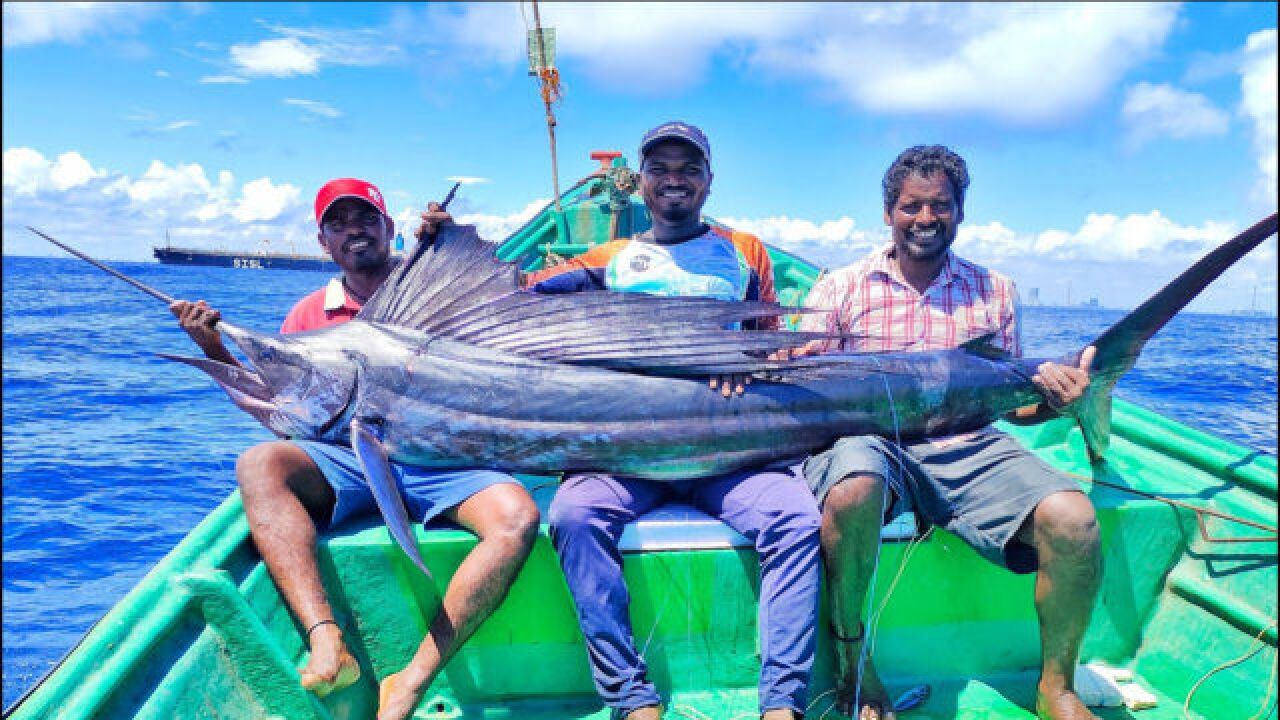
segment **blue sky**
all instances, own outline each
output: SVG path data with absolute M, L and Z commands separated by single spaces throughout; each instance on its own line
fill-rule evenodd
M 562 187 L 592 170 L 591 149 L 620 149 L 630 158 L 644 129 L 673 117 L 700 124 L 711 139 L 716 177 L 706 212 L 830 267 L 850 262 L 885 240 L 878 181 L 894 156 L 910 144 L 943 143 L 965 155 L 973 180 L 957 250 L 1014 276 L 1026 297 L 1033 286 L 1048 303 L 1097 296 L 1105 306 L 1132 307 L 1210 247 L 1276 209 L 1276 9 L 1274 3 L 1104 4 L 540 4 L 543 23 L 556 27 L 565 95 L 557 110 Z M 499 240 L 552 194 L 546 132 L 536 87 L 523 66 L 527 4 L 5 4 L 3 49 L 4 253 L 54 254 L 20 227 L 31 223 L 107 258 L 141 260 L 169 229 L 175 242 L 208 247 L 315 246 L 310 208 L 316 187 L 331 177 L 355 174 L 380 184 L 399 220 L 412 225 L 413 208 L 446 192 L 452 175 L 487 179 L 462 190 L 452 210 Z M 1274 239 L 1225 276 L 1193 308 L 1211 311 L 1247 307 L 1257 286 L 1260 306 L 1277 305 Z

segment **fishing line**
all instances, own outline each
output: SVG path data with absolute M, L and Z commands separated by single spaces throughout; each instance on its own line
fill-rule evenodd
M 682 593 L 686 610 L 686 631 L 685 636 L 686 648 L 692 647 L 692 573 L 685 572 L 685 587 L 681 588 L 664 559 L 662 553 L 654 553 L 657 564 L 667 576 L 671 587 Z M 713 720 L 710 716 L 687 704 L 672 702 L 669 711 L 694 720 Z M 671 595 L 667 594 L 660 609 L 656 613 L 644 645 L 639 654 L 644 659 L 661 619 L 668 605 Z M 704 638 L 703 646 L 706 656 L 706 665 L 709 671 L 712 662 L 710 640 Z M 693 664 L 691 661 L 688 665 L 689 674 L 687 680 L 687 687 L 693 687 Z
M 877 626 L 871 622 L 863 623 L 861 614 L 874 605 L 875 586 L 883 540 L 882 524 L 888 505 L 891 482 L 885 477 L 882 492 L 882 504 L 877 518 L 876 545 L 872 572 L 867 585 L 867 594 L 859 614 L 859 624 L 863 627 L 862 640 L 855 677 L 855 687 L 853 709 L 853 714 L 860 714 L 863 677 L 868 651 L 874 640 Z M 885 374 L 880 373 L 893 419 L 895 439 L 895 450 L 894 457 L 898 465 L 899 479 L 904 476 L 905 470 L 901 457 L 901 441 L 899 419 L 893 399 L 891 389 Z M 870 356 L 878 370 L 882 370 L 879 358 Z M 874 620 L 868 614 L 868 621 Z
M 1261 720 L 1271 716 L 1276 707 L 1275 703 L 1272 700 L 1272 694 L 1276 688 L 1276 682 L 1277 672 L 1280 671 L 1280 652 L 1272 656 L 1271 671 L 1266 684 L 1267 688 L 1267 694 L 1264 698 L 1261 708 L 1257 714 L 1250 718 L 1250 720 Z
M 932 533 L 932 525 L 925 533 L 914 536 L 909 540 L 903 554 L 898 570 L 886 591 L 885 596 L 881 604 L 874 614 L 871 623 L 879 624 L 880 617 L 886 608 L 892 595 L 910 560 L 917 550 Z M 875 648 L 873 641 L 869 652 L 874 654 Z
M 1276 622 L 1263 627 L 1257 634 L 1244 654 L 1234 659 L 1225 662 L 1213 668 L 1203 676 L 1193 685 L 1186 698 L 1183 707 L 1183 716 L 1185 720 L 1193 720 L 1190 714 L 1189 709 L 1193 697 L 1203 684 L 1211 677 L 1221 671 L 1242 663 L 1250 658 L 1263 648 L 1264 644 L 1262 639 L 1267 630 L 1277 626 Z M 1274 679 L 1274 668 L 1271 679 L 1268 683 L 1268 691 L 1262 709 L 1264 713 L 1269 714 L 1267 709 L 1270 704 L 1270 697 Z M 1265 715 L 1254 715 L 1254 720 Z M 1280 662 L 1279 655 L 1276 662 Z

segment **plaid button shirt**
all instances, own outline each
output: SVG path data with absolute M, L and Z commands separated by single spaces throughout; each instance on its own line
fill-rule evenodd
M 1008 277 L 966 261 L 949 252 L 940 273 L 922 294 L 907 283 L 890 255 L 891 243 L 858 262 L 825 275 L 812 287 L 805 306 L 832 312 L 802 314 L 799 330 L 854 335 L 846 340 L 826 342 L 823 351 L 870 352 L 926 351 L 951 349 L 980 336 L 994 333 L 993 344 L 1017 357 L 1021 355 L 1019 307 L 1015 286 Z

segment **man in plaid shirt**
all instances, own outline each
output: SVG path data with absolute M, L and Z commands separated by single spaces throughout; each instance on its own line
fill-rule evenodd
M 865 631 L 861 616 L 882 522 L 908 507 L 922 524 L 939 524 L 962 538 L 988 559 L 1018 573 L 1037 572 L 1035 601 L 1042 627 L 1042 670 L 1037 691 L 1037 713 L 1053 720 L 1096 719 L 1075 694 L 1072 675 L 1101 578 L 1098 528 L 1093 507 L 1074 481 L 1055 471 L 1006 434 L 990 427 L 974 432 L 900 445 L 875 436 L 847 437 L 807 461 L 804 473 L 823 510 L 821 537 L 839 669 L 838 709 L 862 720 L 894 717 L 890 700 L 868 656 L 863 660 L 861 690 L 857 678 Z M 915 146 L 901 153 L 884 175 L 885 223 L 892 228 L 892 243 L 854 264 L 823 277 L 813 288 L 806 305 L 830 312 L 804 314 L 800 329 L 844 335 L 844 339 L 812 343 L 800 352 L 893 352 L 945 350 L 986 335 L 997 350 L 1020 356 L 1018 295 L 1010 278 L 958 257 L 949 250 L 963 216 L 963 202 L 969 179 L 964 159 L 942 146 Z M 1034 377 L 1048 401 L 1013 413 L 1008 420 L 1025 425 L 1052 418 L 1084 394 L 1093 348 L 1083 353 L 1079 368 L 1046 362 Z

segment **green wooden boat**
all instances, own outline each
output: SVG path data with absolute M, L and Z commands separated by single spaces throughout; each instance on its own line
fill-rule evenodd
M 1273 526 L 1277 511 L 1276 459 L 1203 433 L 1128 403 L 1116 401 L 1112 449 L 1105 464 L 1089 465 L 1078 429 L 1067 420 L 1008 430 L 1052 465 L 1078 476 L 1101 516 L 1106 579 L 1085 640 L 1082 659 L 1125 670 L 1157 701 L 1152 709 L 1102 708 L 1101 718 L 1166 719 L 1188 717 L 1226 719 L 1275 717 L 1277 547 Z M 300 689 L 296 669 L 305 662 L 304 633 L 289 613 L 253 547 L 238 494 L 232 493 L 94 627 L 52 673 L 5 714 L 15 720 L 247 718 L 328 719 L 373 718 L 378 679 L 406 664 L 440 604 L 440 590 L 411 565 L 376 518 L 329 534 L 321 540 L 321 568 L 339 620 L 363 666 L 362 681 L 321 701 Z M 1028 718 L 1039 659 L 1031 577 L 1012 575 L 988 564 L 956 538 L 938 529 L 918 539 L 908 517 L 886 527 L 874 597 L 882 611 L 875 626 L 874 658 L 893 692 L 923 681 L 933 688 L 928 702 L 904 718 Z M 633 523 L 623 540 L 634 625 L 659 688 L 669 696 L 669 717 L 725 719 L 756 716 L 758 564 L 751 546 L 727 527 L 688 508 L 670 507 Z M 566 585 L 545 531 L 506 601 L 443 671 L 416 711 L 418 720 L 463 718 L 553 720 L 608 717 L 592 690 L 585 652 Z M 623 159 L 606 155 L 597 169 L 500 245 L 500 255 L 529 269 L 647 227 L 648 220 Z M 417 532 L 420 549 L 439 582 L 445 583 L 475 540 L 465 531 L 444 527 Z M 799 303 L 820 270 L 792 255 L 771 249 L 783 303 Z M 831 655 L 824 637 L 820 642 L 809 718 L 831 716 Z M 544 510 L 554 490 L 554 478 L 523 477 Z M 1137 494 L 1145 491 L 1210 510 L 1210 515 Z

